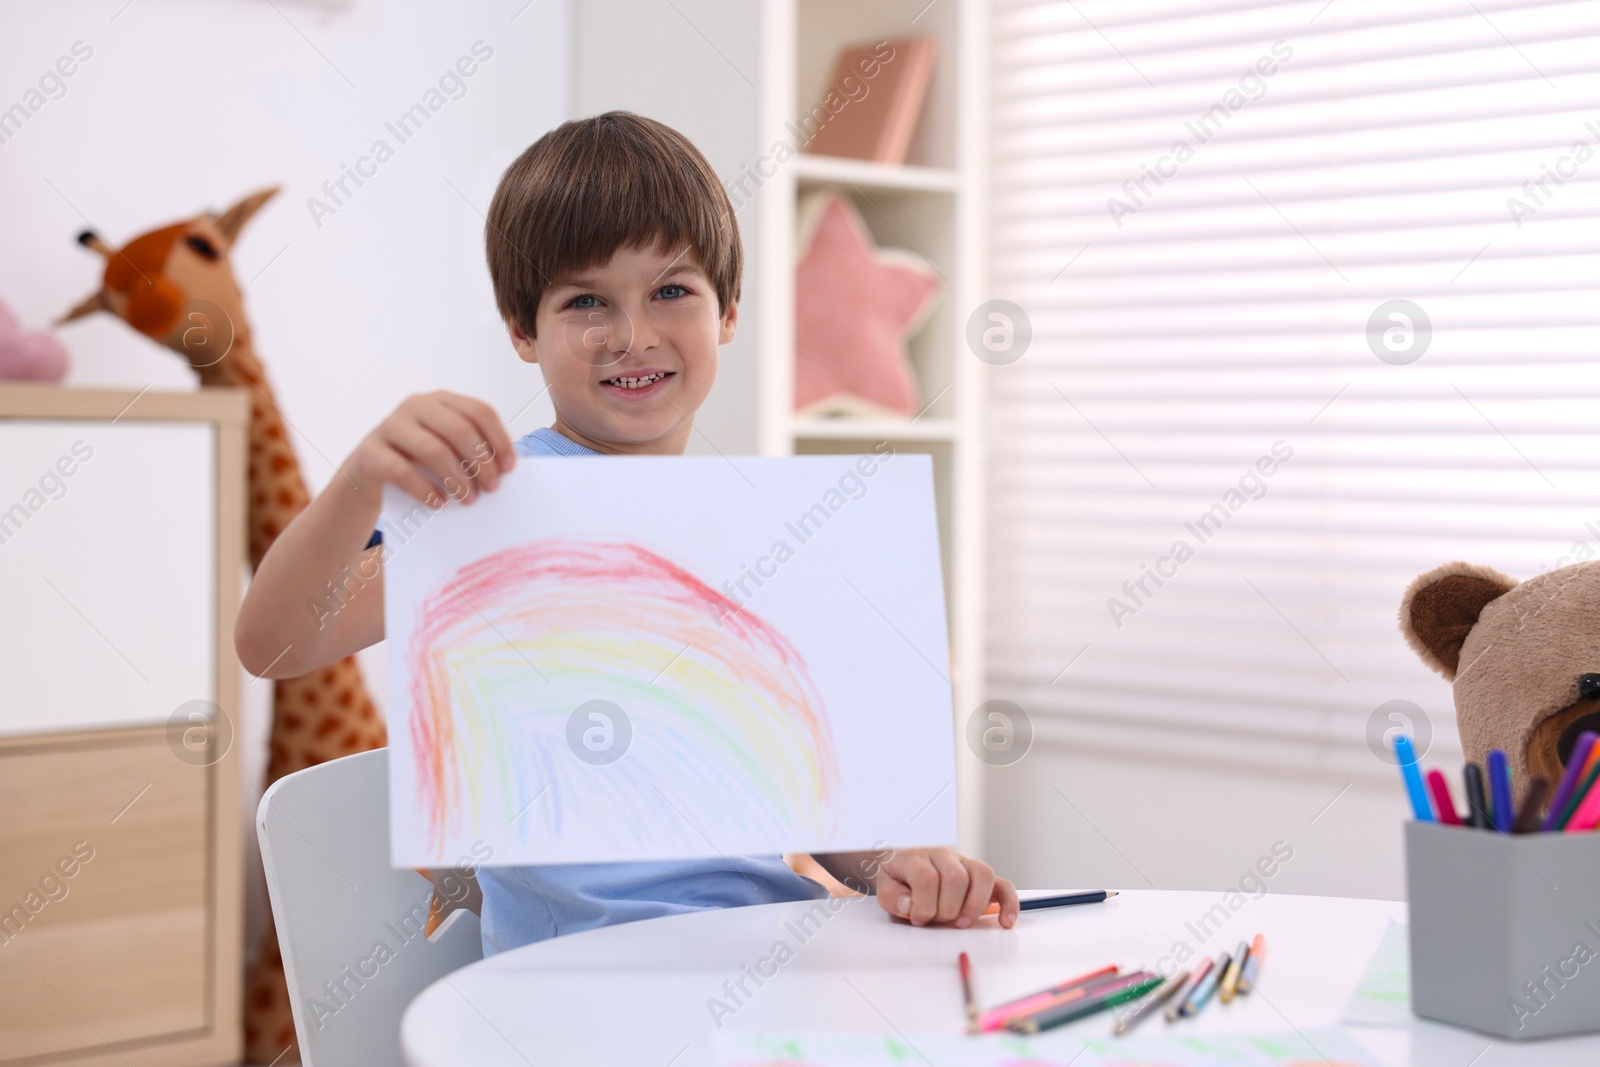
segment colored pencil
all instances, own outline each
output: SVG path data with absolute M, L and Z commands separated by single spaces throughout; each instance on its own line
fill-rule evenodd
M 1468 762 L 1463 769 L 1465 793 L 1467 800 L 1467 826 L 1486 829 L 1493 825 L 1487 810 L 1483 771 L 1476 763 Z
M 979 1014 L 972 987 L 970 958 L 964 950 L 959 956 L 958 963 L 962 987 L 965 1009 L 970 1025 L 976 1026 Z
M 1435 821 L 1426 789 L 1417 762 L 1417 757 L 1411 739 L 1405 735 L 1397 735 L 1394 742 L 1394 747 L 1408 796 L 1412 806 L 1415 820 L 1424 822 Z
M 1099 978 L 1054 996 L 1044 998 L 1028 1005 L 1022 1009 L 1008 1012 L 1000 1028 L 1014 1025 L 1025 1018 L 1054 1011 L 1066 1005 L 1091 1000 L 1111 989 L 1125 986 L 1131 975 L 1120 974 Z
M 1437 809 L 1438 821 L 1450 825 L 1463 825 L 1452 800 L 1446 780 L 1440 770 L 1434 769 L 1428 772 L 1427 779 Z
M 1109 1008 L 1117 1004 L 1136 999 L 1143 996 L 1162 982 L 1161 977 L 1152 972 L 1142 971 L 1128 976 L 1122 981 L 1105 987 L 1088 997 L 1061 1006 L 1050 1011 L 1028 1016 L 1009 1025 L 1011 1029 L 1024 1034 L 1031 1034 L 1054 1028 Z
M 1258 978 L 1266 950 L 1264 935 L 1258 933 L 1253 939 L 1246 962 L 1242 970 L 1238 988 L 1239 994 L 1247 994 L 1252 991 Z
M 1600 735 L 1592 731 L 1586 731 L 1579 735 L 1569 758 L 1547 815 L 1541 827 L 1544 832 L 1556 829 L 1556 822 L 1565 810 L 1565 806 L 1573 790 L 1580 781 L 1589 756 Z
M 1226 951 L 1219 955 L 1213 968 L 1209 971 L 1205 980 L 1191 992 L 1182 1009 L 1181 1014 L 1191 1017 L 1198 1016 L 1209 1003 L 1219 987 L 1222 978 L 1231 965 L 1231 957 Z
M 1240 976 L 1249 948 L 1248 942 L 1240 941 L 1233 955 L 1228 968 L 1222 978 L 1218 992 L 1219 999 L 1224 1003 L 1229 1003 L 1235 996 Z
M 1117 895 L 1119 891 L 1094 891 L 1033 898 L 1019 901 L 1020 911 L 1043 910 L 1103 902 Z M 999 914 L 999 903 L 995 902 L 990 904 L 982 914 L 987 915 Z
M 979 1030 L 985 1032 L 1001 1029 L 1011 1017 L 1026 1014 L 1060 995 L 1080 987 L 1097 984 L 1118 974 L 1118 966 L 1109 965 L 1041 991 L 1012 1000 L 981 1013 L 978 1023 Z
M 1182 1007 L 1187 1001 L 1188 997 L 1204 978 L 1213 965 L 1213 961 L 1208 957 L 1201 960 L 1200 964 L 1193 970 L 1189 976 L 1182 994 L 1169 1002 L 1164 1013 L 1167 1023 L 1173 1022 L 1180 1016 Z
M 1510 833 L 1514 824 L 1514 815 L 1510 771 L 1506 754 L 1501 749 L 1491 749 L 1486 758 L 1491 796 L 1492 827 L 1502 833 Z
M 1551 787 L 1549 780 L 1542 776 L 1536 776 L 1530 783 L 1512 827 L 1512 832 L 1519 834 L 1534 832 L 1540 828 L 1542 817 L 1541 812 L 1545 799 L 1550 795 Z
M 1114 1033 L 1119 1035 L 1127 1032 L 1146 1018 L 1154 1016 L 1163 1005 L 1171 1001 L 1187 984 L 1190 972 L 1186 970 L 1172 976 L 1141 999 L 1125 1014 L 1119 1016 L 1114 1027 Z

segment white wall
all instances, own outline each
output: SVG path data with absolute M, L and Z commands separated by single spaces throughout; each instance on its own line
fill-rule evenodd
M 663 122 L 689 137 L 725 181 L 767 151 L 757 143 L 763 4 L 748 0 L 676 0 L 672 3 L 642 3 L 637 0 L 574 0 L 573 115 L 588 115 L 614 109 L 628 110 Z M 762 249 L 757 219 L 761 196 L 786 195 L 770 187 L 742 204 L 737 216 L 743 242 L 745 267 L 738 332 L 734 341 L 721 349 L 717 385 L 697 417 L 690 453 L 752 454 L 758 451 L 758 326 L 762 312 L 756 275 Z
M 114 243 L 272 183 L 285 189 L 250 225 L 234 255 L 260 351 L 289 421 L 309 486 L 319 491 L 359 438 L 409 393 L 442 387 L 486 398 L 522 434 L 552 417 L 547 399 L 525 407 L 543 389 L 539 371 L 516 358 L 497 318 L 483 256 L 482 219 L 501 171 L 522 149 L 569 114 L 568 17 L 565 0 L 456 0 L 449 4 L 364 0 L 338 7 L 229 0 L 111 0 L 71 5 L 0 3 L 0 110 L 14 105 L 79 40 L 93 53 L 0 150 L 0 294 L 27 327 L 41 327 L 98 286 L 102 262 L 73 240 L 89 224 Z M 69 384 L 188 390 L 194 378 L 175 356 L 104 315 L 62 330 L 74 361 Z M 401 144 L 383 125 L 416 102 L 478 40 L 493 53 L 410 141 Z M 382 137 L 396 152 L 335 214 L 314 222 L 306 201 Z M 240 738 L 247 784 L 260 781 L 266 686 L 249 687 Z M 382 697 L 382 646 L 363 656 L 369 688 Z M 111 537 L 160 538 L 159 524 L 105 529 Z
M 1021 884 L 1035 887 L 1218 890 L 1235 888 L 1249 869 L 1281 840 L 1294 854 L 1266 883 L 1269 892 L 1396 899 L 1406 898 L 1401 832 L 1409 811 L 1398 778 L 1291 770 L 1270 774 L 1257 766 L 1214 759 L 1174 760 L 1103 747 L 1077 739 L 1038 739 L 1028 754 L 1012 766 L 987 768 L 985 858 Z

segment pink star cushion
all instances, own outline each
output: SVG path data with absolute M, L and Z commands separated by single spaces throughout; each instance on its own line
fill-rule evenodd
M 851 200 L 838 192 L 821 192 L 800 202 L 795 302 L 795 409 L 805 415 L 871 412 L 907 416 L 917 409 L 917 393 L 904 342 L 927 318 L 939 289 L 937 274 L 926 261 L 903 250 L 878 250 Z

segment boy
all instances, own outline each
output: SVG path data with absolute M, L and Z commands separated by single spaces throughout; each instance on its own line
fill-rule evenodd
M 731 342 L 736 329 L 742 253 L 732 208 L 710 165 L 682 135 L 656 122 L 621 111 L 564 124 L 532 145 L 503 175 L 487 217 L 486 252 L 498 306 L 519 357 L 540 366 L 556 411 L 554 425 L 528 433 L 515 447 L 493 409 L 481 401 L 443 392 L 410 397 L 357 446 L 321 495 L 281 534 L 261 563 L 239 615 L 235 638 L 242 663 L 253 673 L 296 677 L 384 638 L 382 583 L 376 581 L 332 616 L 305 609 L 324 595 L 323 582 L 350 566 L 365 575 L 382 566 L 374 528 L 387 482 L 435 508 L 493 490 L 518 455 L 681 454 L 715 378 L 719 345 Z M 822 897 L 823 887 L 790 871 L 779 857 L 479 869 L 485 955 L 562 933 L 684 911 Z M 946 848 L 816 856 L 822 866 L 850 887 L 876 893 L 881 908 L 918 926 L 938 921 L 970 926 L 991 902 L 999 903 L 1001 926 L 1013 926 L 1019 909 L 1014 888 L 986 865 Z

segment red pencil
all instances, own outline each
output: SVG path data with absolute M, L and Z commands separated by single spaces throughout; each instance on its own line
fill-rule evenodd
M 1450 825 L 1463 825 L 1458 815 L 1444 775 L 1437 768 L 1428 772 L 1427 778 L 1438 812 L 1439 822 Z
M 966 1012 L 970 1024 L 976 1027 L 978 1020 L 978 1010 L 972 988 L 970 959 L 967 953 L 963 951 L 959 956 L 959 966 Z

